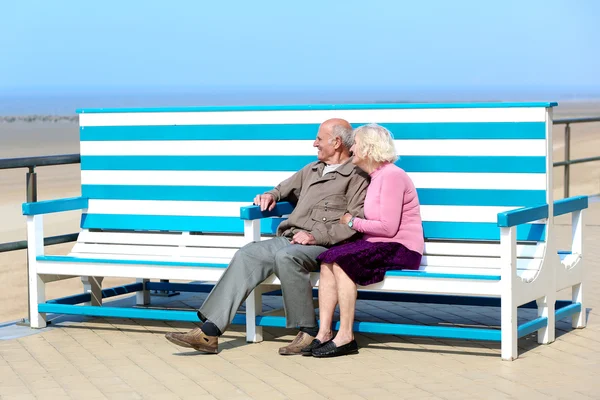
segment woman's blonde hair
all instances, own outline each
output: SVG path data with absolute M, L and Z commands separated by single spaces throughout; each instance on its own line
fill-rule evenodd
M 393 136 L 389 130 L 377 124 L 368 124 L 358 127 L 355 131 L 355 137 L 360 137 L 360 141 L 355 149 L 359 154 L 362 157 L 378 163 L 389 162 L 393 163 L 398 159 Z

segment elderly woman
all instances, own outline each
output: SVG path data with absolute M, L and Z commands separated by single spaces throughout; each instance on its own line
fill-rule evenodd
M 362 239 L 332 247 L 317 258 L 321 263 L 319 290 L 320 328 L 317 336 L 310 345 L 302 349 L 302 354 L 318 357 L 334 357 L 358 352 L 358 347 L 353 335 L 353 325 L 358 285 L 369 285 L 382 281 L 387 270 L 419 269 L 424 246 L 423 233 L 419 202 L 414 184 L 405 171 L 393 164 L 397 159 L 393 137 L 387 129 L 374 123 L 356 128 L 354 145 L 351 150 L 354 155 L 352 162 L 371 176 L 371 182 L 367 190 L 364 208 L 364 219 L 345 213 L 340 222 L 363 234 Z M 334 338 L 332 332 L 332 319 L 337 303 L 340 308 L 340 329 Z

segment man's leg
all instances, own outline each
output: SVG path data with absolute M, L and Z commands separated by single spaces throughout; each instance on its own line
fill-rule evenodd
M 202 328 L 196 328 L 186 333 L 170 332 L 165 335 L 168 340 L 180 346 L 190 348 L 209 353 L 218 353 L 218 336 L 225 331 L 242 303 L 253 289 L 273 273 L 276 253 L 282 248 L 290 246 L 289 240 L 282 238 L 275 238 L 270 240 L 252 243 L 245 246 L 236 253 L 228 267 L 199 310 L 197 315 L 205 322 Z
M 282 249 L 290 246 L 289 240 L 281 237 L 277 237 L 269 240 L 251 243 L 241 248 L 234 256 L 227 269 L 224 273 L 199 309 L 199 315 L 215 324 L 223 334 L 235 316 L 240 306 L 248 296 L 250 292 L 274 272 L 276 254 Z
M 319 246 L 294 244 L 279 250 L 275 256 L 275 265 L 274 272 L 281 282 L 284 307 L 286 315 L 286 328 L 307 327 L 315 327 L 317 326 L 313 303 L 312 286 L 310 280 L 310 272 L 318 270 L 319 264 L 316 259 L 318 255 L 325 251 L 325 247 Z
M 286 318 L 286 327 L 291 328 L 300 328 L 300 332 L 290 344 L 279 349 L 279 355 L 294 355 L 301 354 L 301 350 L 311 344 L 318 331 L 316 321 L 313 303 L 312 288 L 310 280 L 310 272 L 316 270 L 319 264 L 315 258 L 326 249 L 325 247 L 300 245 L 295 244 L 278 251 L 275 258 L 275 273 L 281 281 L 282 294 Z

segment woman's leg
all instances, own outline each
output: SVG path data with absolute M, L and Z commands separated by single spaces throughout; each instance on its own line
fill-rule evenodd
M 334 311 L 338 301 L 338 292 L 332 264 L 322 263 L 320 271 L 319 280 L 318 296 L 319 302 L 319 331 L 316 339 L 323 343 L 331 339 L 333 335 L 331 330 Z
M 333 272 L 337 286 L 337 297 L 340 308 L 340 328 L 333 341 L 337 347 L 344 345 L 350 342 L 354 339 L 353 332 L 353 327 L 357 294 L 357 286 L 348 276 L 338 264 L 333 264 Z

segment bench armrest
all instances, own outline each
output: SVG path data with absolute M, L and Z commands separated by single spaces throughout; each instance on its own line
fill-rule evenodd
M 23 215 L 37 215 L 83 209 L 88 208 L 88 198 L 80 197 L 72 197 L 74 198 L 69 198 L 43 201 L 27 203 L 23 203 L 22 208 Z
M 293 211 L 294 207 L 291 203 L 287 202 L 278 202 L 273 210 L 261 212 L 260 207 L 255 205 L 242 207 L 240 209 L 240 218 L 246 220 L 252 220 L 271 217 L 284 215 L 289 214 Z
M 531 222 L 548 217 L 548 208 L 547 204 L 537 206 L 527 207 L 500 213 L 498 213 L 498 227 L 510 227 Z M 558 200 L 554 202 L 553 215 L 555 216 L 562 215 L 567 213 L 584 209 L 588 207 L 588 196 L 577 196 L 569 198 Z
M 575 196 L 569 198 L 558 200 L 554 202 L 554 208 L 553 212 L 554 216 L 562 215 L 570 212 L 582 210 L 588 208 L 588 196 Z
M 548 204 L 531 207 L 526 207 L 509 211 L 498 213 L 497 218 L 499 228 L 500 227 L 510 227 L 531 222 L 548 217 Z

